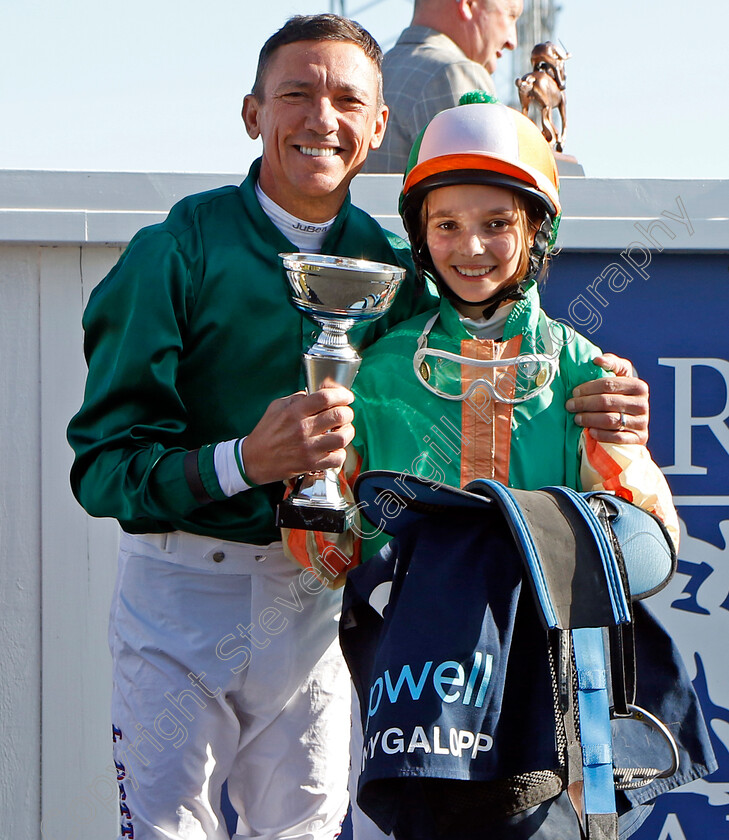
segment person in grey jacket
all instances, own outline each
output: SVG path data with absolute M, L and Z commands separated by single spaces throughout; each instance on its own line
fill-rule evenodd
M 386 53 L 383 63 L 384 97 L 390 111 L 387 132 L 379 149 L 370 152 L 363 171 L 371 173 L 404 173 L 409 152 L 417 135 L 437 113 L 458 104 L 459 98 L 466 92 L 479 89 L 495 95 L 495 89 L 491 76 L 504 50 L 514 50 L 517 44 L 516 23 L 523 10 L 523 0 L 415 0 L 412 23 L 403 31 L 394 47 Z

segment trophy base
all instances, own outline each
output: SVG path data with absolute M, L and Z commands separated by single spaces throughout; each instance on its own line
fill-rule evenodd
M 305 505 L 293 503 L 289 498 L 278 504 L 276 515 L 276 525 L 280 527 L 323 532 L 328 533 L 343 533 L 353 524 L 356 512 L 356 505 L 352 505 L 339 509 L 330 508 L 313 505 Z

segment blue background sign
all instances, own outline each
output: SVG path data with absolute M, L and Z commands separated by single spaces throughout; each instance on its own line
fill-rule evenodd
M 649 819 L 633 837 L 637 840 L 701 840 L 729 836 L 729 674 L 726 663 L 726 647 L 729 636 L 729 358 L 726 317 L 729 312 L 729 254 L 653 253 L 640 273 L 614 253 L 565 253 L 556 257 L 542 296 L 545 310 L 553 317 L 564 318 L 604 350 L 630 358 L 650 387 L 651 421 L 649 447 L 655 460 L 664 470 L 678 508 L 682 530 L 678 572 L 668 588 L 647 601 L 675 638 L 702 703 L 720 768 L 713 775 L 659 798 Z M 632 276 L 626 283 L 619 275 L 616 266 Z

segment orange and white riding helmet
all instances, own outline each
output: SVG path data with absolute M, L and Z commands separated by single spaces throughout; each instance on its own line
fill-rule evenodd
M 432 269 L 421 229 L 421 209 L 426 196 L 432 189 L 457 184 L 484 184 L 513 189 L 532 201 L 544 213 L 544 221 L 536 239 L 536 262 L 540 265 L 547 252 L 553 247 L 561 209 L 557 168 L 551 148 L 535 124 L 516 110 L 505 106 L 483 91 L 475 91 L 461 98 L 461 104 L 436 115 L 418 136 L 411 151 L 400 199 L 400 212 L 413 249 L 414 258 L 419 271 Z M 534 276 L 538 265 L 529 275 Z

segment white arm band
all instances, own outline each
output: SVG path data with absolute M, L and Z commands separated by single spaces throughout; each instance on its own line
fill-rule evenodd
M 242 445 L 245 438 L 240 438 L 223 442 L 217 444 L 214 451 L 214 465 L 219 484 L 226 496 L 230 497 L 251 487 L 245 479 Z

